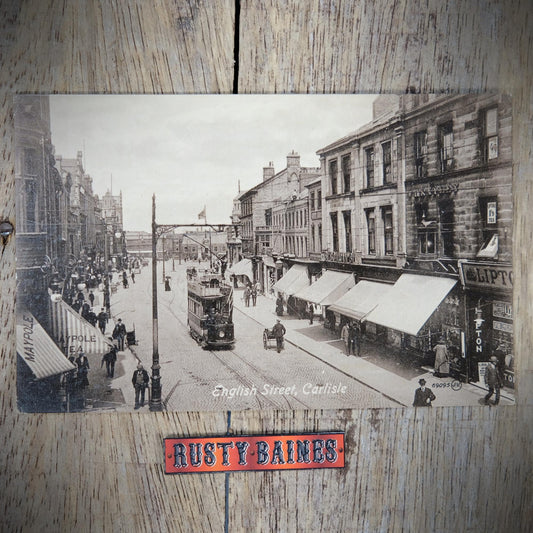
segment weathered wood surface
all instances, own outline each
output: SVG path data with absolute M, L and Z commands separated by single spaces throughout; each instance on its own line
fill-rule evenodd
M 533 244 L 531 199 L 532 177 L 532 25 L 529 1 L 441 2 L 324 0 L 320 2 L 242 0 L 240 19 L 239 92 L 359 92 L 419 90 L 509 90 L 514 96 L 515 210 L 515 339 L 519 380 L 518 406 L 502 408 L 454 408 L 294 412 L 232 412 L 230 428 L 233 433 L 293 432 L 346 430 L 348 463 L 344 470 L 164 476 L 161 439 L 168 436 L 223 435 L 227 428 L 227 413 L 204 413 L 27 415 L 16 412 L 14 326 L 14 242 L 9 243 L 0 261 L 0 467 L 2 530 L 53 531 L 228 531 L 526 531 L 531 520 L 531 412 L 533 389 L 532 271 L 527 252 Z M 223 1 L 15 1 L 0 2 L 1 108 L 0 218 L 14 219 L 11 92 L 131 92 L 136 93 L 231 92 L 233 84 L 234 1 Z

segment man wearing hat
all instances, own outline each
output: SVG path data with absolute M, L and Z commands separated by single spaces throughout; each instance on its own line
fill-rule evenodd
M 426 382 L 423 378 L 419 380 L 420 387 L 415 391 L 415 395 L 414 399 L 413 406 L 418 407 L 425 407 L 432 406 L 432 402 L 437 398 L 434 394 L 430 389 L 426 388 Z
M 134 371 L 132 379 L 132 383 L 135 389 L 135 410 L 143 406 L 145 397 L 145 390 L 148 386 L 149 381 L 149 377 L 148 372 L 144 369 L 143 365 L 139 362 L 137 366 L 137 370 Z
M 489 400 L 495 392 L 495 396 L 494 405 L 498 405 L 500 398 L 500 390 L 502 386 L 502 380 L 498 366 L 498 357 L 494 355 L 490 358 L 489 363 L 486 368 L 484 377 L 485 383 L 488 388 L 488 394 L 484 397 L 485 405 L 491 405 Z
M 285 328 L 281 323 L 280 319 L 277 319 L 277 321 L 272 330 L 272 333 L 276 339 L 277 351 L 279 354 L 283 346 L 283 338 L 286 332 Z

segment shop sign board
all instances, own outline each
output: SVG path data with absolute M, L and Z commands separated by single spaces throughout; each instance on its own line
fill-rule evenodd
M 510 303 L 498 301 L 493 301 L 493 316 L 498 318 L 502 318 L 506 319 L 511 320 L 513 319 L 512 306 Z
M 499 321 L 493 321 L 493 329 L 496 330 L 512 334 L 513 332 L 513 325 L 511 324 Z
M 344 433 L 315 433 L 296 435 L 237 436 L 197 438 L 167 438 L 164 443 L 165 457 L 165 473 L 170 474 L 245 471 L 286 470 L 295 469 L 344 468 Z
M 512 265 L 506 264 L 459 261 L 460 272 L 463 285 L 468 288 L 476 288 L 492 290 L 496 289 L 512 291 L 513 286 L 513 274 Z

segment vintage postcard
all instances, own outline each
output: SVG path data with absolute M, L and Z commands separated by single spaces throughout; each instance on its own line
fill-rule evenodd
M 180 96 L 22 95 L 14 96 L 15 142 L 17 285 L 17 402 L 22 412 L 127 412 L 415 407 L 514 404 L 513 306 L 512 101 L 506 94 L 324 95 L 184 95 Z

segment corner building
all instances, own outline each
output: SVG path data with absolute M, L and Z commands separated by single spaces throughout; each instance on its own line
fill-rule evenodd
M 367 332 L 384 344 L 412 352 L 430 361 L 433 345 L 443 336 L 455 360 L 452 371 L 463 379 L 478 381 L 488 359 L 495 353 L 500 357 L 508 386 L 514 382 L 512 363 L 512 115 L 510 97 L 498 94 L 467 94 L 463 95 L 407 95 L 378 97 L 374 103 L 374 122 L 318 151 L 323 167 L 322 186 L 326 193 L 322 219 L 326 247 L 322 255 L 328 267 L 354 271 L 358 280 L 395 283 L 388 297 L 365 317 Z M 418 323 L 409 325 L 409 301 L 417 312 L 415 294 L 423 285 L 426 290 L 421 300 L 432 299 L 436 303 Z

